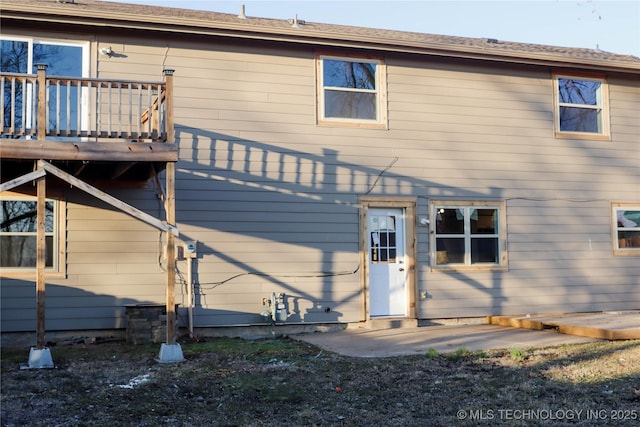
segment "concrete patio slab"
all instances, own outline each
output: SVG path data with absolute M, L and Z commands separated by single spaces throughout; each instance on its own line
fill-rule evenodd
M 549 346 L 565 344 L 576 344 L 597 341 L 596 339 L 562 334 L 552 330 L 533 330 L 484 324 L 486 325 L 452 325 L 381 329 L 347 329 L 343 331 L 298 335 L 293 338 L 313 344 L 325 350 L 352 357 L 386 357 L 424 353 L 431 348 L 441 353 L 453 352 L 463 347 L 471 351 L 495 349 L 525 348 L 533 346 Z
M 602 312 L 596 313 L 554 314 L 535 316 L 495 316 L 487 318 L 487 324 L 448 325 L 370 328 L 349 328 L 344 331 L 298 335 L 294 338 L 319 346 L 325 350 L 352 357 L 383 357 L 418 354 L 434 349 L 441 353 L 452 352 L 463 347 L 471 351 L 497 349 L 525 348 L 535 346 L 548 346 L 591 342 L 600 340 L 631 339 L 640 339 L 640 311 L 625 311 L 623 312 Z

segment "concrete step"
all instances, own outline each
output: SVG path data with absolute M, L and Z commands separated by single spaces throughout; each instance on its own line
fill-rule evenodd
M 383 329 L 406 328 L 414 328 L 418 327 L 418 320 L 410 318 L 376 318 L 368 320 L 362 323 L 360 327 L 368 329 Z

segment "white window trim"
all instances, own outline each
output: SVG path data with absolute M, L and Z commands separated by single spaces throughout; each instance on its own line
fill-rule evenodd
M 388 129 L 387 110 L 387 97 L 386 66 L 383 57 L 349 55 L 349 56 L 333 54 L 316 53 L 316 87 L 317 125 L 326 125 L 352 127 L 375 128 Z M 362 62 L 376 64 L 376 90 L 333 87 L 324 88 L 324 75 L 323 68 L 324 60 L 332 60 L 352 62 Z M 377 94 L 376 98 L 377 104 L 376 106 L 377 118 L 373 120 L 369 119 L 360 119 L 324 117 L 325 110 L 324 105 L 325 89 L 347 92 L 369 93 L 373 93 Z
M 618 217 L 617 212 L 620 210 L 636 210 L 640 211 L 640 204 L 622 203 L 611 203 L 611 222 L 612 236 L 613 254 L 616 256 L 640 256 L 640 248 L 621 248 L 619 245 L 618 233 L 619 229 L 618 224 Z M 626 228 L 625 231 L 640 231 L 640 225 L 636 228 Z
M 429 205 L 429 211 L 431 216 L 430 227 L 430 265 L 432 271 L 458 271 L 481 270 L 508 270 L 507 236 L 506 215 L 506 203 L 503 201 L 465 201 L 443 200 L 430 200 Z M 465 264 L 437 264 L 436 237 L 436 222 L 437 209 L 442 208 L 448 209 L 463 208 L 469 207 L 482 208 L 492 208 L 498 210 L 498 234 L 486 235 L 481 235 L 481 237 L 493 238 L 498 237 L 498 263 L 484 263 L 470 264 L 470 251 L 465 250 Z M 467 241 L 472 236 L 465 233 L 465 249 L 467 245 Z
M 553 85 L 554 119 L 554 133 L 556 138 L 590 139 L 597 140 L 610 140 L 610 112 L 609 107 L 608 84 L 606 77 L 603 75 L 595 75 L 571 73 L 554 72 L 552 76 Z M 601 97 L 600 104 L 596 105 L 588 105 L 568 103 L 561 103 L 559 99 L 559 80 L 563 78 L 590 81 L 597 81 L 601 83 Z M 560 130 L 560 107 L 566 107 L 594 109 L 602 111 L 602 131 L 598 133 L 592 132 L 586 132 L 564 131 Z
M 46 202 L 53 202 L 54 208 L 54 232 L 45 234 L 53 234 L 54 249 L 53 260 L 53 266 L 45 268 L 45 275 L 48 277 L 66 277 L 66 203 L 61 200 L 47 198 Z M 13 278 L 34 277 L 36 267 L 0 267 L 0 277 Z M 0 200 L 15 200 L 36 201 L 36 197 L 6 191 L 0 195 Z

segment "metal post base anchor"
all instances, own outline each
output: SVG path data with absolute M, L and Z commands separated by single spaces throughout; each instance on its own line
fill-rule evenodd
M 161 346 L 159 357 L 157 360 L 160 363 L 169 363 L 180 362 L 185 361 L 180 344 L 177 343 L 173 344 L 169 344 L 163 343 Z
M 49 348 L 37 349 L 33 347 L 30 349 L 28 365 L 21 368 L 26 369 L 35 369 L 54 368 L 54 364 L 52 359 L 51 352 Z

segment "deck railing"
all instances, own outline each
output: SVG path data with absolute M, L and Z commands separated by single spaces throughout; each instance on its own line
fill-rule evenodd
M 0 73 L 0 121 L 2 125 L 2 138 L 25 138 L 42 140 L 48 138 L 76 140 L 80 138 L 91 140 L 115 139 L 154 142 L 170 142 L 173 134 L 172 87 L 173 70 L 164 70 L 164 80 L 156 82 L 51 76 L 46 75 L 46 65 L 37 65 L 37 74 Z

